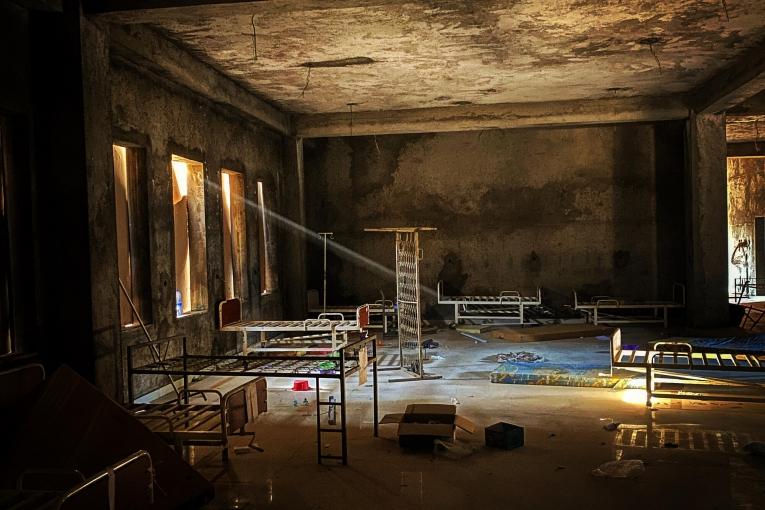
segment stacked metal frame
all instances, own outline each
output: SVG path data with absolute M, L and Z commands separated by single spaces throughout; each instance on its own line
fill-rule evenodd
M 392 232 L 396 234 L 395 242 L 397 303 L 398 309 L 397 319 L 398 325 L 399 350 L 401 367 L 417 379 L 430 379 L 439 377 L 425 373 L 423 365 L 424 359 L 421 330 L 419 263 L 422 253 L 419 243 L 419 232 L 424 231 L 432 231 L 437 229 L 431 227 L 395 227 L 391 228 L 369 228 L 364 230 L 370 232 Z M 389 379 L 390 382 L 413 380 L 414 379 Z

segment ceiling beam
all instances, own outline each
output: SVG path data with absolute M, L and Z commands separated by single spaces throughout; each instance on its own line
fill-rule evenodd
M 413 133 L 463 131 L 495 129 L 595 125 L 602 124 L 663 121 L 687 118 L 689 111 L 685 104 L 677 99 L 665 97 L 636 97 L 589 100 L 482 105 L 473 105 L 378 112 L 354 112 L 352 118 L 348 112 L 324 114 L 305 114 L 293 116 L 293 126 L 298 137 L 308 138 L 348 136 L 356 136 Z
M 260 0 L 86 0 L 83 9 L 86 14 L 97 15 L 107 21 L 125 24 L 174 22 L 195 22 L 202 18 L 227 17 L 267 13 L 272 14 L 288 13 L 298 10 L 303 12 L 312 11 L 334 10 L 346 8 L 357 8 L 370 5 L 397 4 L 403 3 L 408 0 L 302 0 L 298 2 L 287 2 Z
M 765 89 L 765 41 L 747 51 L 736 61 L 731 65 L 727 67 L 692 92 L 688 98 L 688 103 L 692 109 L 698 113 L 718 113 L 729 109 L 757 94 Z
M 190 8 L 205 6 L 215 6 L 226 5 L 247 4 L 251 5 L 266 0 L 83 0 L 83 11 L 87 14 L 102 14 L 120 12 L 143 11 L 151 11 L 159 9 Z
M 175 83 L 202 96 L 226 109 L 233 109 L 242 114 L 264 124 L 282 134 L 290 134 L 291 130 L 289 116 L 274 106 L 258 97 L 240 85 L 149 28 L 134 25 L 127 27 L 111 26 L 112 53 L 117 57 L 125 59 L 164 78 L 168 78 Z

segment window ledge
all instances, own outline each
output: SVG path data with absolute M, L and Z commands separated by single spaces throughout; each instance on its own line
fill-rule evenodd
M 207 314 L 208 309 L 204 309 L 200 310 L 194 310 L 175 317 L 177 321 L 185 318 L 203 315 Z

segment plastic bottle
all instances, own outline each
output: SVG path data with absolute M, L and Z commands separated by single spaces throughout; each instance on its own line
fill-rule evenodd
M 176 317 L 179 317 L 183 315 L 182 295 L 180 291 L 176 289 Z

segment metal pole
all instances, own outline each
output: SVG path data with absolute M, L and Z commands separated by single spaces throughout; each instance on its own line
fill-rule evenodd
M 327 301 L 327 242 L 328 236 L 331 240 L 333 233 L 331 232 L 322 232 L 318 234 L 323 237 L 323 302 L 322 300 L 323 308 L 322 306 L 323 313 L 326 313 Z
M 156 362 L 158 363 L 162 361 L 161 355 L 157 349 L 156 345 L 153 344 L 154 341 L 150 335 L 125 286 L 120 278 L 117 279 L 124 294 L 130 305 L 133 312 L 136 316 L 143 331 L 150 343 L 150 349 Z M 169 381 L 177 397 L 179 398 L 180 394 L 172 378 L 169 374 L 166 374 Z
M 372 341 L 373 367 L 373 403 L 374 437 L 378 437 L 378 418 L 379 414 L 378 405 L 378 371 L 377 348 L 377 339 L 375 334 Z
M 317 455 L 318 463 L 322 465 L 322 444 L 321 440 L 322 436 L 321 427 L 321 416 L 320 393 L 320 379 L 315 377 L 316 392 L 316 396 L 317 432 Z
M 342 426 L 341 433 L 342 463 L 343 465 L 347 465 L 348 461 L 347 450 L 347 432 L 346 409 L 346 393 L 345 380 L 346 376 L 345 371 L 345 349 L 340 351 L 339 363 L 340 365 L 340 385 L 341 401 L 340 405 Z

